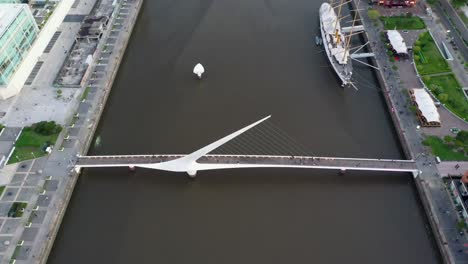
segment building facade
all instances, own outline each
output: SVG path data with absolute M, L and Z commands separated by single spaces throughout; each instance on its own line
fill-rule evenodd
M 24 4 L 2 4 L 0 10 L 0 89 L 8 84 L 14 74 L 27 54 L 36 38 L 39 30 L 30 10 L 28 5 Z

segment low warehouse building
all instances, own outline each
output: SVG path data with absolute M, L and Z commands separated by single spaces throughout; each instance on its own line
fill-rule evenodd
M 439 114 L 433 100 L 432 99 L 425 89 L 420 88 L 410 89 L 410 95 L 412 103 L 417 108 L 416 111 L 419 120 L 422 126 L 429 127 L 438 127 L 441 125 L 440 118 Z

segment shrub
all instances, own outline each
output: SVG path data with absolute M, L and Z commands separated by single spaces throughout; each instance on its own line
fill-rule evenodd
M 438 93 L 438 98 L 441 102 L 445 103 L 448 99 L 448 94 L 444 93 L 440 93 L 439 95 Z
M 430 81 L 430 76 L 423 76 L 422 78 L 424 82 L 426 82 Z
M 450 143 L 453 142 L 454 138 L 448 135 L 446 136 L 444 136 L 444 140 L 446 143 Z
M 416 67 L 418 71 L 421 71 L 425 68 L 421 65 L 417 65 L 417 67 Z
M 429 88 L 434 94 L 439 95 L 444 93 L 444 89 L 440 86 L 435 84 L 431 84 Z
M 377 10 L 373 9 L 369 9 L 367 13 L 368 15 L 371 20 L 375 20 L 379 19 L 380 15 L 380 14 Z
M 461 141 L 456 139 L 455 142 L 455 146 L 459 148 L 462 147 L 463 147 L 465 146 L 464 142 Z
M 47 136 L 58 133 L 62 130 L 62 127 L 54 122 L 55 121 L 42 121 L 33 125 L 32 127 L 35 132 L 42 135 Z
M 419 46 L 414 46 L 413 49 L 414 54 L 415 53 L 419 53 L 421 51 L 421 47 Z
M 414 57 L 415 61 L 419 61 L 420 59 L 419 55 L 415 55 Z

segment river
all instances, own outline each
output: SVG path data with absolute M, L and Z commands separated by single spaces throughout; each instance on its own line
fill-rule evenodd
M 314 39 L 318 31 L 318 11 L 321 1 L 299 0 L 146 0 L 97 132 L 102 138 L 101 147 L 90 150 L 90 154 L 188 153 L 267 115 L 272 115 L 272 121 L 297 142 L 317 155 L 330 156 L 388 158 L 402 158 L 401 150 L 381 94 L 370 69 L 355 66 L 359 90 L 347 89 L 343 90 Z M 49 260 L 50 264 L 61 263 L 198 263 L 202 264 L 249 263 L 264 264 L 282 263 L 389 263 L 428 264 L 440 262 L 411 177 L 405 174 L 355 172 L 339 175 L 334 171 L 279 169 L 253 169 L 200 172 L 195 180 L 189 180 L 187 175 L 139 169 L 133 173 L 125 169 L 86 169 L 80 176 Z M 190 71 L 198 61 L 205 65 L 206 75 L 202 82 L 196 81 Z

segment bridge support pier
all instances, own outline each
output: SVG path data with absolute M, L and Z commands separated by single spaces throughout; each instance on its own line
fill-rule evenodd
M 187 171 L 188 174 L 190 178 L 195 178 L 197 173 L 197 171 L 195 170 L 194 170 Z

